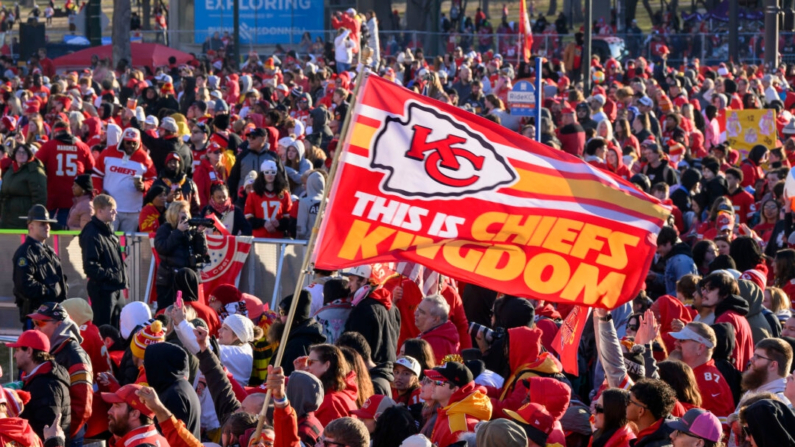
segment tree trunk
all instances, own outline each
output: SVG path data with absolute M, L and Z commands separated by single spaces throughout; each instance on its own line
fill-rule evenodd
M 550 0 L 549 9 L 548 7 L 547 16 L 550 17 L 554 17 L 557 13 L 557 0 Z
M 636 19 L 636 14 L 638 2 L 640 0 L 625 0 L 627 1 L 626 5 L 626 9 L 625 26 L 628 26 L 632 20 Z
M 580 23 L 584 21 L 583 8 L 582 0 L 570 0 L 572 3 L 573 19 L 575 23 Z
M 389 30 L 391 29 L 391 22 L 389 19 L 392 13 L 392 0 L 357 0 L 357 10 L 363 13 L 373 9 L 378 20 L 380 31 Z
M 490 4 L 489 6 L 490 0 L 481 0 L 481 6 L 482 10 L 486 16 L 486 18 L 491 19 L 490 13 L 489 10 Z
M 647 12 L 652 23 L 652 25 L 657 25 L 654 21 L 654 13 L 651 7 L 650 2 L 649 0 L 642 0 L 643 5 Z
M 131 23 L 131 0 L 114 0 L 113 27 L 112 33 L 113 51 L 113 68 L 122 59 L 126 59 L 130 64 L 132 60 L 131 53 L 130 33 Z
M 410 29 L 427 33 L 436 28 L 432 23 L 432 19 L 431 8 L 435 5 L 439 4 L 434 0 L 407 0 L 406 19 L 407 28 L 406 32 L 410 35 Z M 428 38 L 430 34 L 417 34 L 417 38 L 422 43 L 421 47 L 425 50 L 430 50 L 429 46 L 432 40 Z M 415 37 L 412 36 L 409 42 Z
M 142 7 L 143 11 L 142 16 L 142 26 L 143 30 L 151 30 L 151 4 L 150 0 L 142 0 Z

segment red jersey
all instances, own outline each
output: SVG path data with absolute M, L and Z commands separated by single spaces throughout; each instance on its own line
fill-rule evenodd
M 391 388 L 392 399 L 399 404 L 403 404 L 408 406 L 423 402 L 420 398 L 421 391 L 421 387 L 418 387 L 407 393 L 401 396 L 396 388 Z
M 312 125 L 312 119 L 310 115 L 311 109 L 305 110 L 295 110 L 290 113 L 290 115 L 293 119 L 297 121 L 301 121 L 304 125 L 305 129 Z
M 782 288 L 782 290 L 786 293 L 794 307 L 795 307 L 795 279 L 792 279 L 786 282 L 786 283 Z
M 729 193 L 728 196 L 732 202 L 735 213 L 739 218 L 739 222 L 743 224 L 747 224 L 749 219 L 756 212 L 756 207 L 753 195 L 749 193 L 742 188 L 738 188 L 734 193 Z
M 115 438 L 117 439 L 114 444 L 118 447 L 136 447 L 145 444 L 149 444 L 158 447 L 170 447 L 168 441 L 162 436 L 159 433 L 154 425 L 145 425 L 130 431 L 123 438 Z
M 267 192 L 262 196 L 252 191 L 247 197 L 244 209 L 245 217 L 248 218 L 252 217 L 266 220 L 277 220 L 283 217 L 288 216 L 292 206 L 292 201 L 289 193 L 285 191 L 280 194 L 269 193 Z M 253 237 L 272 238 L 281 238 L 284 236 L 283 231 L 279 230 L 270 233 L 265 227 L 253 229 Z
M 731 390 L 727 382 L 720 372 L 715 366 L 714 359 L 709 361 L 693 369 L 694 374 L 702 397 L 702 408 L 712 412 L 725 424 L 727 417 L 735 411 L 735 408 Z
M 40 150 L 36 153 L 36 157 L 43 163 L 47 174 L 47 209 L 52 210 L 58 208 L 70 209 L 73 204 L 71 189 L 76 176 L 92 172 L 94 168 L 94 160 L 89 147 L 84 143 L 72 136 L 60 136 L 42 145 Z

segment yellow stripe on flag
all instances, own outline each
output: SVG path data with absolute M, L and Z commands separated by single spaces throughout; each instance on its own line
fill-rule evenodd
M 642 214 L 650 218 L 665 220 L 669 213 L 662 207 L 629 195 L 621 191 L 592 180 L 566 179 L 561 177 L 515 168 L 520 177 L 519 181 L 510 188 L 522 192 L 555 196 L 559 196 L 598 200 L 613 204 Z
M 366 149 L 370 149 L 373 137 L 378 128 L 369 126 L 361 123 L 355 123 L 353 130 L 352 135 L 350 142 L 351 145 Z

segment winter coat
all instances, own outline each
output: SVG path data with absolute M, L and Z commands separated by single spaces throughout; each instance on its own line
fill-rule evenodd
M 458 354 L 460 350 L 460 344 L 458 331 L 451 321 L 449 320 L 442 324 L 425 332 L 419 334 L 418 338 L 425 340 L 431 345 L 436 360 L 436 364 L 441 364 L 444 357 L 450 354 Z
M 328 145 L 334 136 L 328 125 L 329 120 L 328 109 L 321 107 L 313 109 L 310 113 L 313 121 L 312 129 L 312 133 L 308 135 L 305 140 L 306 142 L 318 147 L 327 152 Z
M 561 143 L 561 150 L 565 152 L 578 157 L 582 157 L 585 144 L 585 131 L 581 125 L 577 123 L 566 125 L 556 130 L 556 135 Z
M 309 354 L 309 347 L 316 344 L 326 343 L 326 336 L 324 335 L 323 328 L 313 317 L 300 323 L 296 322 L 293 323 L 284 352 L 281 364 L 284 370 L 284 375 L 288 376 L 294 371 L 293 361 L 299 357 L 304 356 Z M 269 363 L 274 364 L 275 360 L 275 355 Z
M 477 386 L 473 381 L 453 393 L 447 406 L 438 409 L 431 439 L 432 443 L 440 447 L 446 447 L 458 441 L 459 434 L 463 432 L 474 432 L 474 427 L 478 422 L 490 420 L 492 415 L 492 408 L 488 398 L 483 391 L 482 387 Z
M 61 302 L 65 300 L 67 296 L 68 287 L 59 257 L 51 247 L 36 240 L 32 236 L 27 236 L 24 243 L 18 247 L 12 258 L 15 303 L 20 309 L 20 321 L 25 322 L 28 314 L 33 313 L 42 303 L 50 301 Z
M 45 426 L 51 425 L 57 414 L 62 415 L 60 424 L 67 437 L 70 432 L 71 410 L 71 403 L 69 393 L 70 378 L 67 370 L 53 361 L 47 361 L 38 368 L 32 376 L 23 378 L 22 390 L 30 393 L 30 400 L 21 412 L 20 417 L 27 420 L 35 432 L 40 438 L 44 439 L 43 431 Z
M 94 213 L 92 198 L 88 195 L 84 195 L 73 199 L 74 203 L 68 214 L 67 223 L 67 229 L 74 231 L 81 231 L 91 219 Z
M 189 230 L 185 232 L 173 227 L 167 222 L 158 228 L 155 237 L 155 248 L 160 258 L 160 262 L 157 268 L 157 285 L 171 286 L 173 281 L 173 270 L 187 267 L 195 270 L 195 266 L 192 262 L 191 255 L 206 255 L 208 249 L 205 237 Z
M 188 201 L 190 208 L 190 212 L 192 216 L 198 216 L 203 203 L 200 198 L 198 189 L 195 182 L 185 174 L 179 171 L 175 178 L 168 178 L 161 175 L 152 183 L 152 186 L 158 185 L 164 187 L 168 192 L 172 192 L 172 187 L 176 187 L 176 189 L 182 196 L 181 200 Z
M 149 149 L 149 154 L 156 170 L 159 175 L 165 167 L 165 160 L 168 154 L 172 152 L 177 152 L 180 157 L 180 165 L 182 172 L 190 176 L 192 175 L 193 165 L 193 157 L 192 152 L 189 147 L 183 144 L 178 136 L 158 137 L 154 137 L 143 131 L 136 118 L 131 119 L 131 126 L 137 128 L 140 132 L 142 145 Z M 177 110 L 176 100 L 174 100 L 175 107 L 172 109 Z
M 396 361 L 397 343 L 400 330 L 400 315 L 397 307 L 392 304 L 391 293 L 383 288 L 379 288 L 369 292 L 366 297 L 358 303 L 354 302 L 354 306 L 345 324 L 345 331 L 352 331 L 361 333 L 371 346 L 372 359 L 376 364 Z
M 110 225 L 101 221 L 96 217 L 92 217 L 90 222 L 84 227 L 80 234 L 80 244 L 82 252 L 83 268 L 88 279 L 87 290 L 89 297 L 97 299 L 105 296 L 109 292 L 125 289 L 128 283 L 127 272 L 122 256 L 119 238 L 114 234 Z
M 92 366 L 90 358 L 80 345 L 83 341 L 77 325 L 70 319 L 65 319 L 50 338 L 51 347 L 50 352 L 56 362 L 68 372 L 70 377 L 69 392 L 71 411 L 70 433 L 66 433 L 70 438 L 75 436 L 78 432 L 88 421 L 92 414 L 93 386 Z
M 749 312 L 749 306 L 746 300 L 737 295 L 730 295 L 717 304 L 715 311 L 716 323 L 730 323 L 734 328 L 736 342 L 732 357 L 733 357 L 736 368 L 740 371 L 744 370 L 754 351 L 753 335 L 749 324 L 745 317 Z
M 358 386 L 356 380 L 356 372 L 350 371 L 345 378 L 345 389 L 337 391 L 326 390 L 322 403 L 315 414 L 317 418 L 324 427 L 334 420 L 342 417 L 346 417 L 350 415 L 352 411 L 357 409 Z
M 762 312 L 763 307 L 762 302 L 764 298 L 764 294 L 760 288 L 754 283 L 748 280 L 742 279 L 737 280 L 740 291 L 740 295 L 749 305 L 749 311 L 745 318 L 752 331 L 752 338 L 754 346 L 762 339 L 772 337 L 772 331 L 770 325 Z
M 187 382 L 188 372 L 188 362 L 187 355 L 183 349 L 169 343 L 157 343 L 148 346 L 145 352 L 144 363 L 148 385 L 154 388 L 165 407 L 179 420 L 183 421 L 196 438 L 200 440 L 200 428 L 201 404 L 193 387 Z
M 771 400 L 761 400 L 747 407 L 744 413 L 750 433 L 754 440 L 757 446 L 763 447 L 774 446 L 790 446 L 795 445 L 795 415 L 790 407 L 783 402 Z
M 252 236 L 252 229 L 241 208 L 235 205 L 233 212 L 231 228 L 227 226 L 227 228 L 232 235 Z M 208 204 L 202 210 L 200 214 L 207 217 L 214 214 L 220 221 L 226 225 L 230 211 L 222 215 L 215 210 L 212 206 Z
M 36 204 L 46 205 L 47 199 L 47 177 L 42 163 L 35 158 L 15 171 L 13 167 L 5 172 L 2 177 L 2 185 L 0 185 L 0 228 L 7 229 L 27 229 L 26 220 L 19 217 L 26 217 L 31 207 Z
M 314 226 L 322 199 L 325 186 L 325 182 L 323 176 L 317 172 L 313 172 L 307 178 L 307 186 L 306 195 L 299 200 L 296 227 L 296 238 L 300 240 L 304 240 L 308 239 Z

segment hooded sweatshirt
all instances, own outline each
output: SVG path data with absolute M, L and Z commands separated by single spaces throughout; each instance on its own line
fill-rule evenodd
M 436 360 L 436 364 L 441 364 L 444 357 L 450 354 L 458 354 L 460 349 L 459 335 L 457 329 L 453 323 L 449 320 L 444 323 L 425 332 L 419 334 L 418 338 L 427 341 L 431 346 Z
M 741 386 L 742 374 L 735 366 L 732 357 L 735 345 L 735 334 L 733 326 L 729 323 L 718 323 L 711 326 L 715 332 L 717 343 L 713 351 L 712 359 L 716 367 L 724 378 L 731 390 L 733 402 L 739 402 L 742 392 Z
M 51 347 L 50 352 L 56 362 L 68 371 L 70 382 L 69 392 L 72 411 L 69 437 L 74 437 L 90 418 L 92 413 L 93 389 L 93 379 L 91 362 L 87 354 L 80 345 L 83 341 L 78 327 L 70 318 L 63 321 L 50 338 Z
M 433 430 L 431 441 L 436 446 L 448 446 L 458 441 L 459 433 L 464 432 L 474 432 L 474 427 L 478 422 L 491 419 L 492 407 L 488 397 L 484 393 L 482 387 L 478 387 L 473 381 L 453 393 L 447 406 L 437 410 L 438 415 Z
M 304 240 L 308 239 L 314 226 L 322 199 L 325 186 L 325 178 L 318 172 L 313 172 L 307 178 L 306 195 L 300 199 L 298 206 L 298 213 L 296 227 L 296 231 L 297 239 Z
M 303 193 L 303 186 L 301 180 L 302 175 L 307 171 L 312 170 L 312 164 L 306 158 L 306 149 L 303 141 L 298 141 L 291 146 L 297 150 L 298 162 L 296 169 L 285 164 L 285 171 L 289 179 L 292 183 L 291 188 L 292 193 L 300 197 Z
M 682 277 L 688 274 L 698 274 L 697 268 L 693 260 L 692 253 L 689 245 L 683 242 L 681 242 L 673 246 L 667 257 L 664 273 L 664 278 L 666 293 L 670 295 L 676 295 L 676 283 Z
M 358 387 L 356 381 L 356 372 L 350 371 L 345 378 L 345 389 L 337 391 L 326 390 L 322 403 L 316 413 L 316 417 L 324 427 L 334 420 L 342 417 L 346 417 L 350 415 L 352 411 L 357 409 Z
M 189 375 L 187 354 L 181 347 L 168 343 L 157 343 L 148 346 L 145 351 L 144 360 L 145 372 L 149 386 L 154 388 L 165 407 L 179 420 L 183 421 L 196 438 L 200 439 L 201 404 L 198 396 L 193 388 L 186 379 Z
M 345 331 L 353 331 L 361 333 L 369 344 L 371 348 L 373 362 L 377 364 L 396 361 L 397 343 L 400 331 L 400 315 L 397 307 L 393 306 L 391 293 L 382 287 L 371 291 L 359 302 L 354 301 L 354 306 L 345 324 Z
M 745 418 L 748 424 L 749 430 L 757 446 L 761 447 L 784 446 L 790 446 L 795 445 L 795 415 L 792 409 L 782 402 L 771 400 L 761 400 L 747 407 L 745 411 Z
M 107 138 L 107 146 L 109 147 L 114 146 L 112 147 L 117 147 L 121 141 L 122 131 L 121 127 L 115 124 L 108 124 L 106 132 Z
M 554 444 L 566 445 L 566 435 L 560 422 L 561 419 L 567 410 L 572 396 L 570 387 L 566 384 L 556 379 L 544 377 L 532 377 L 525 381 L 525 384 L 529 385 L 529 390 L 527 394 L 531 402 L 543 405 L 555 421 L 551 432 L 549 433 L 547 443 Z
M 752 337 L 754 345 L 763 339 L 773 337 L 771 327 L 762 312 L 763 307 L 762 303 L 764 298 L 764 294 L 758 285 L 748 280 L 740 279 L 737 281 L 740 291 L 740 296 L 746 300 L 749 306 L 749 311 L 745 318 L 752 331 Z
M 738 295 L 730 295 L 716 306 L 715 313 L 716 318 L 715 323 L 729 323 L 734 327 L 735 338 L 736 342 L 732 357 L 736 368 L 740 371 L 744 370 L 754 351 L 754 347 L 752 331 L 745 317 L 749 312 L 749 306 L 747 301 Z
M 287 398 L 294 410 L 297 418 L 298 434 L 302 442 L 308 446 L 313 446 L 324 429 L 316 416 L 316 412 L 323 403 L 324 395 L 323 386 L 319 379 L 310 373 L 302 371 L 294 371 L 289 377 L 285 393 Z
M 605 163 L 607 170 L 628 181 L 631 178 L 632 174 L 625 164 L 624 165 L 623 156 L 620 151 L 616 147 L 612 145 L 608 145 L 607 150 L 615 154 L 617 161 L 617 166 L 612 166 L 607 160 Z

